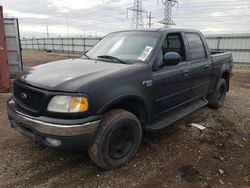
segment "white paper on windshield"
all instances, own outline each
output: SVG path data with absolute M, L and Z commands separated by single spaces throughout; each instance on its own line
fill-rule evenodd
M 142 53 L 139 55 L 138 59 L 144 61 L 145 61 L 151 52 L 153 48 L 149 46 L 146 46 Z

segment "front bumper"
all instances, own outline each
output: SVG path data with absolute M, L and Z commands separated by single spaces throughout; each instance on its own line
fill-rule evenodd
M 77 120 L 65 120 L 61 119 L 59 120 L 54 118 L 38 117 L 33 117 L 28 115 L 21 111 L 15 103 L 13 99 L 10 99 L 7 103 L 7 110 L 9 119 L 12 127 L 23 134 L 36 140 L 44 145 L 61 149 L 79 149 L 88 145 L 93 141 L 95 134 L 100 122 L 100 116 L 93 116 Z M 48 138 L 53 139 L 60 140 L 61 144 L 56 146 L 48 142 Z

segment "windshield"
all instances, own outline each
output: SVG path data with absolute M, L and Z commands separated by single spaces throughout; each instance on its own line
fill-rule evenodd
M 102 57 L 107 56 L 111 56 L 119 59 L 126 62 L 145 62 L 149 59 L 152 54 L 152 52 L 157 43 L 159 38 L 160 38 L 161 34 L 160 32 L 155 32 L 135 31 L 132 31 L 128 32 L 124 32 L 114 33 L 110 34 L 105 37 L 86 54 L 90 59 L 99 59 Z

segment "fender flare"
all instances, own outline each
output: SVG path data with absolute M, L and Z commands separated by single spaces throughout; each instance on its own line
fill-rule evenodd
M 137 94 L 123 94 L 125 95 L 121 95 L 106 101 L 102 107 L 97 110 L 97 114 L 102 114 L 104 113 L 109 109 L 116 104 L 117 104 L 122 101 L 127 100 L 136 100 L 140 102 L 140 103 L 144 105 L 147 119 L 147 121 L 151 119 L 150 112 L 150 107 L 149 109 L 150 104 L 141 96 Z

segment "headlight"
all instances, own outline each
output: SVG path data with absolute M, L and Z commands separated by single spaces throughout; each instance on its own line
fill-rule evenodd
M 73 113 L 82 112 L 86 112 L 88 109 L 89 104 L 88 103 L 88 99 L 85 97 L 67 96 L 54 96 L 51 100 L 48 105 L 47 110 L 53 112 L 57 112 L 68 113 L 66 112 Z

